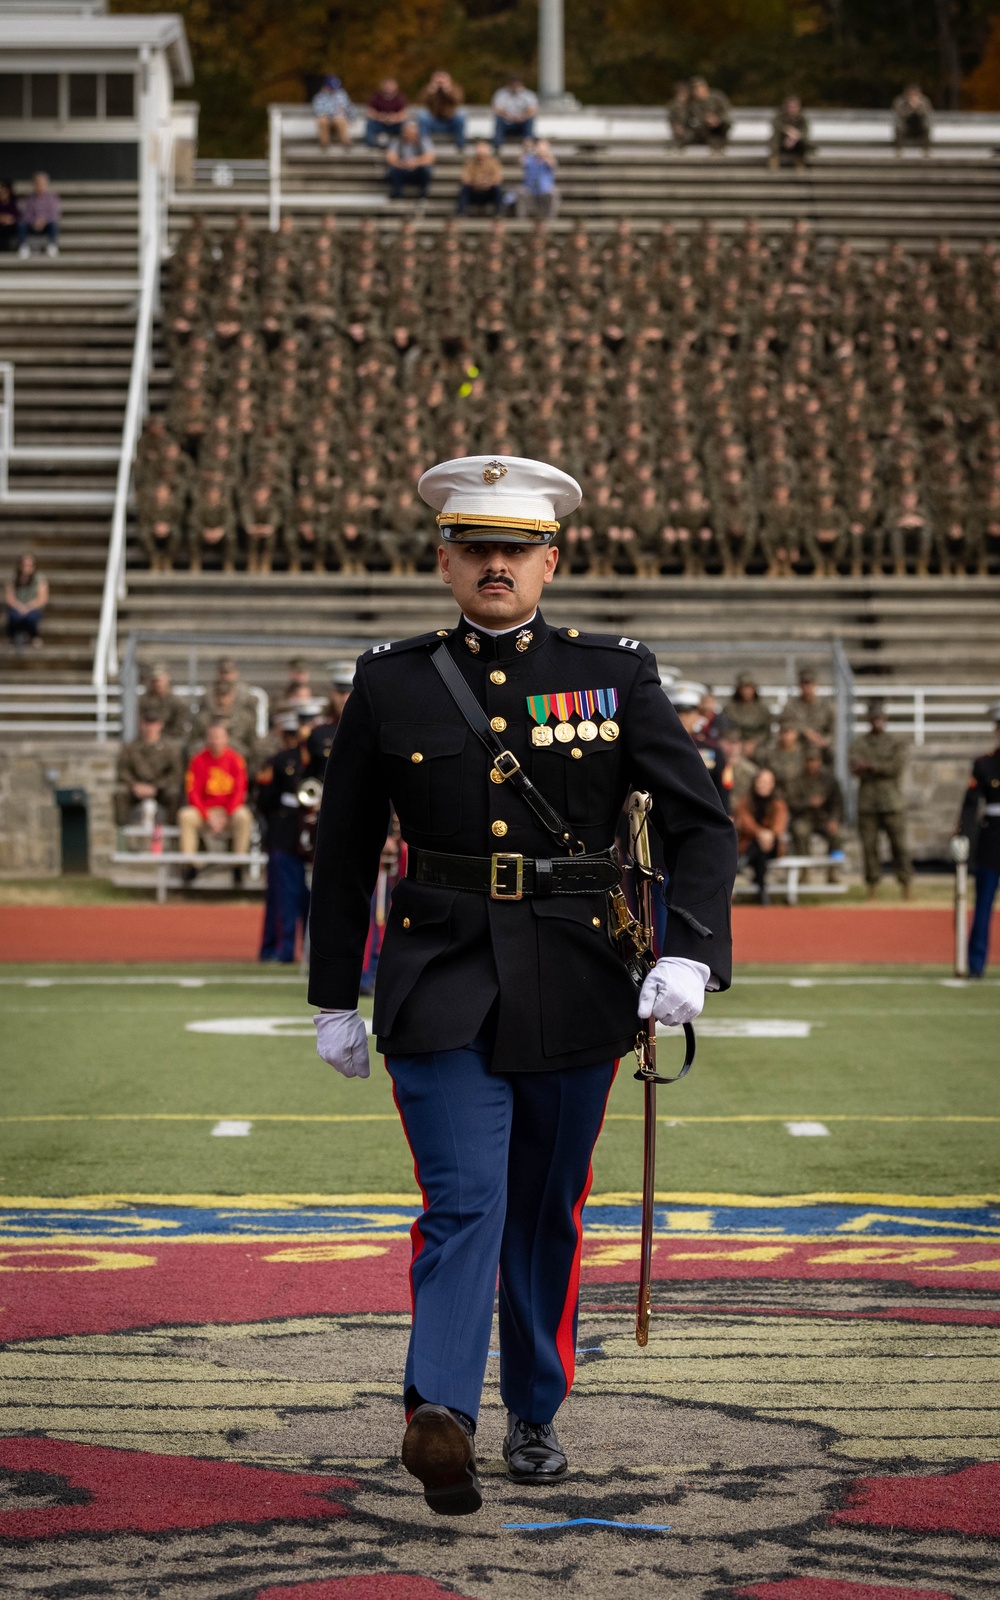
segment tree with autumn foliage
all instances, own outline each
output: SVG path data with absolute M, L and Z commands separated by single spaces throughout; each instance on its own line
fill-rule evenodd
M 565 0 L 567 88 L 584 104 L 667 103 L 677 79 L 703 72 L 738 104 L 773 105 L 793 89 L 811 106 L 886 106 L 907 80 L 918 80 L 939 107 L 1000 108 L 1000 0 L 778 0 Z M 483 104 L 512 69 L 535 81 L 538 0 L 179 0 L 173 1 L 186 22 L 197 74 L 194 94 L 201 104 L 202 152 L 221 156 L 262 155 L 265 145 L 265 107 L 275 101 L 302 103 L 323 72 L 336 71 L 359 104 L 388 71 L 414 96 L 437 66 L 446 66 L 465 89 L 467 101 Z M 163 12 L 166 0 L 111 0 L 111 10 Z

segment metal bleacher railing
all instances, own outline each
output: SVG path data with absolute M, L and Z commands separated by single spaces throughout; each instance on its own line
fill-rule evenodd
M 4 360 L 0 365 L 0 504 L 15 506 L 49 505 L 96 506 L 110 505 L 111 497 L 105 489 L 10 489 L 9 465 L 20 463 L 46 463 L 69 464 L 83 462 L 111 462 L 118 458 L 118 448 L 97 446 L 41 445 L 31 446 L 17 445 L 15 438 L 15 364 Z

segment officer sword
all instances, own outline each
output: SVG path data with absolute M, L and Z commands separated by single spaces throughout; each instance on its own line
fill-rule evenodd
M 638 1068 L 634 1077 L 644 1085 L 644 1145 L 639 1283 L 636 1316 L 636 1342 L 639 1347 L 647 1346 L 651 1313 L 651 1274 L 654 1224 L 656 1141 L 656 1101 L 658 1085 L 677 1081 L 687 1073 L 693 1063 L 695 1052 L 695 1033 L 690 1023 L 683 1024 L 686 1043 L 685 1059 L 680 1071 L 673 1079 L 657 1075 L 655 1019 L 651 1016 L 640 1024 L 635 1043 Z M 627 810 L 630 852 L 634 878 L 639 924 L 638 932 L 644 948 L 646 969 L 650 971 L 655 961 L 653 949 L 654 925 L 653 891 L 658 875 L 652 864 L 649 839 L 648 822 L 652 802 L 649 793 L 635 791 L 630 796 Z

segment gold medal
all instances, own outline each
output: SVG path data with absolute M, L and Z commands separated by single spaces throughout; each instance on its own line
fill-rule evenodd
M 613 719 L 606 719 L 600 726 L 599 732 L 601 738 L 609 742 L 615 741 L 619 736 L 620 730 L 618 725 Z
M 561 721 L 556 726 L 554 730 L 554 735 L 557 740 L 562 743 L 567 743 L 572 742 L 575 737 L 575 730 L 572 724 L 566 721 Z
M 594 740 L 598 737 L 598 729 L 595 723 L 589 720 L 582 720 L 577 727 L 577 734 L 581 741 L 586 742 L 590 742 Z
M 546 724 L 534 726 L 531 734 L 532 744 L 537 747 L 551 746 L 553 742 L 553 730 Z

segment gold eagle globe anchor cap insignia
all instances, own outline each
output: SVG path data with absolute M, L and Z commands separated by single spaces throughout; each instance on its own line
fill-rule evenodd
M 581 487 L 571 475 L 550 464 L 530 458 L 484 455 L 463 457 L 439 463 L 423 474 L 418 483 L 419 496 L 436 512 L 440 538 L 446 543 L 490 543 L 548 545 L 558 533 L 561 520 L 577 509 L 582 499 Z

